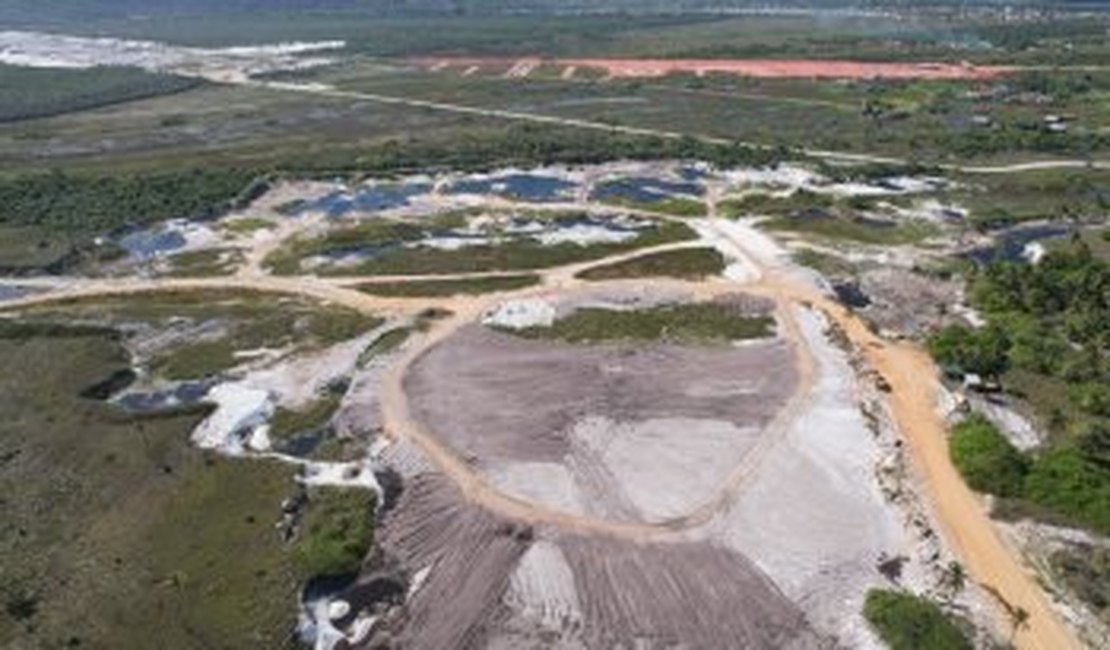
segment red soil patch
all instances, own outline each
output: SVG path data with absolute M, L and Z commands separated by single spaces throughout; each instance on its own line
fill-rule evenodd
M 438 69 L 473 66 L 504 69 L 513 64 L 537 64 L 541 62 L 558 66 L 604 70 L 609 77 L 659 77 L 674 73 L 690 73 L 701 75 L 713 73 L 765 78 L 885 79 L 918 79 L 977 80 L 993 78 L 1016 70 L 1012 67 L 996 66 L 974 66 L 970 64 L 867 62 L 841 60 L 701 59 L 545 59 L 529 58 L 513 60 L 501 58 L 423 58 L 412 60 L 418 65 Z

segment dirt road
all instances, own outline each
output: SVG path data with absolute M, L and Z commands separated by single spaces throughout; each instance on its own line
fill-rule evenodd
M 88 279 L 59 278 L 5 281 L 1 283 L 54 289 L 46 294 L 34 294 L 0 305 L 2 310 L 73 297 L 133 293 L 179 289 L 234 288 L 300 295 L 374 312 L 414 313 L 432 306 L 450 309 L 454 315 L 439 322 L 391 367 L 382 385 L 380 399 L 386 433 L 414 444 L 475 503 L 512 519 L 553 525 L 568 530 L 642 540 L 665 538 L 710 521 L 743 488 L 746 477 L 765 452 L 788 427 L 810 393 L 813 360 L 793 321 L 792 311 L 806 305 L 821 311 L 842 328 L 873 369 L 886 378 L 892 389 L 888 402 L 945 540 L 976 582 L 993 587 L 1010 606 L 1029 612 L 1028 624 L 1016 634 L 1018 648 L 1064 650 L 1081 646 L 1056 615 L 1036 580 L 1023 566 L 1016 553 L 1001 541 L 978 498 L 967 487 L 948 458 L 945 423 L 937 411 L 937 371 L 926 354 L 914 345 L 886 343 L 875 335 L 854 315 L 816 289 L 760 258 L 743 238 L 722 227 L 716 234 L 727 239 L 758 273 L 758 278 L 743 284 L 720 279 L 695 284 L 664 280 L 633 280 L 664 288 L 684 287 L 706 297 L 737 290 L 775 298 L 783 336 L 793 345 L 801 376 L 800 389 L 768 429 L 765 439 L 730 475 L 713 498 L 680 518 L 656 524 L 619 522 L 573 514 L 510 496 L 497 488 L 444 445 L 437 436 L 412 416 L 403 384 L 411 363 L 460 327 L 479 318 L 485 309 L 508 295 L 525 296 L 571 289 L 582 284 L 572 273 L 590 265 L 605 265 L 628 254 L 597 260 L 587 265 L 542 270 L 543 285 L 503 294 L 443 299 L 401 299 L 370 296 L 346 286 L 356 280 L 266 276 L 253 272 L 235 277 L 192 279 Z
M 308 93 L 324 96 L 364 100 L 387 104 L 485 117 L 544 124 L 631 135 L 676 140 L 692 138 L 708 144 L 728 146 L 737 144 L 754 149 L 773 150 L 774 146 L 694 133 L 614 124 L 583 119 L 561 117 L 537 113 L 478 107 L 452 103 L 345 90 L 318 83 L 299 83 L 242 79 L 231 83 L 282 91 Z M 1110 169 L 1110 161 L 1090 161 L 1073 159 L 1037 161 L 996 166 L 983 166 L 944 164 L 936 165 L 942 170 L 972 174 L 1004 174 L 1049 169 L 1087 168 Z M 906 165 L 911 161 L 895 157 L 808 148 L 797 148 L 792 150 L 803 156 L 837 162 L 871 164 Z M 229 79 L 219 79 L 218 82 L 229 83 Z

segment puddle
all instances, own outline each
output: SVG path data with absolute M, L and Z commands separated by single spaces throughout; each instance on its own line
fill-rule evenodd
M 212 386 L 211 382 L 184 382 L 158 391 L 133 392 L 122 395 L 116 399 L 117 403 L 129 412 L 138 414 L 159 412 L 165 410 L 194 404 L 200 402 L 207 394 Z
M 29 289 L 25 287 L 13 285 L 0 285 L 0 302 L 14 300 L 21 298 L 31 293 Z
M 840 282 L 832 285 L 837 298 L 845 305 L 852 308 L 862 309 L 871 305 L 871 299 L 862 290 L 858 284 L 854 282 Z
M 154 257 L 165 253 L 183 248 L 187 243 L 187 237 L 178 230 L 173 229 L 169 230 L 161 229 L 157 230 L 140 230 L 123 236 L 118 243 L 131 256 L 142 259 Z
M 573 198 L 573 189 L 577 187 L 576 183 L 552 176 L 523 173 L 515 173 L 487 178 L 471 178 L 458 181 L 449 186 L 446 191 L 450 194 L 492 194 L 514 199 L 535 202 L 554 202 Z
M 962 254 L 963 257 L 981 265 L 985 265 L 993 261 L 1022 262 L 1028 261 L 1027 254 L 1027 247 L 1031 244 L 1042 241 L 1061 238 L 1071 233 L 1071 229 L 1065 226 L 1057 225 L 1041 225 L 1014 229 L 1000 233 L 995 236 L 996 245 L 973 249 Z
M 311 212 L 323 212 L 326 216 L 334 218 L 342 217 L 352 213 L 366 213 L 383 211 L 407 206 L 414 197 L 428 193 L 431 189 L 431 185 L 426 183 L 412 183 L 410 184 L 388 184 L 363 186 L 352 192 L 348 190 L 338 190 L 317 199 L 303 203 L 289 212 L 291 216 L 298 217 Z
M 605 219 L 583 215 L 577 217 L 551 220 L 514 218 L 506 220 L 476 219 L 464 227 L 426 232 L 421 239 L 365 245 L 356 244 L 333 248 L 304 259 L 301 264 L 302 269 L 309 270 L 324 267 L 350 267 L 402 249 L 434 249 L 444 251 L 455 251 L 470 247 L 503 245 L 531 240 L 545 246 L 554 246 L 571 243 L 583 246 L 630 241 L 656 225 L 651 221 L 627 216 L 617 216 Z
M 687 180 L 681 181 L 672 181 L 663 179 L 644 177 L 632 177 L 605 182 L 593 190 L 591 198 L 595 200 L 603 200 L 607 198 L 614 198 L 630 200 L 640 203 L 652 203 L 675 197 L 702 197 L 706 191 L 699 183 Z
M 275 449 L 282 453 L 298 458 L 304 459 L 313 453 L 323 441 L 325 436 L 323 431 L 314 431 L 294 436 Z

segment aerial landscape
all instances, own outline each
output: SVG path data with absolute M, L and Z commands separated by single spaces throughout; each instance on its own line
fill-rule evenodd
M 772 3 L 743 0 L 7 0 L 0 7 L 0 387 L 0 648 L 216 649 L 678 648 L 1055 649 L 1110 648 L 1110 4 L 1094 0 L 794 0 Z

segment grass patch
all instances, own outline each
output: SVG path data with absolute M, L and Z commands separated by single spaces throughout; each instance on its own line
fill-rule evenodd
M 5 458 L 0 487 L 6 495 L 0 571 L 5 577 L 0 592 L 6 607 L 0 611 L 0 645 L 7 647 L 146 647 L 153 629 L 166 647 L 288 647 L 300 586 L 290 553 L 274 530 L 282 499 L 295 491 L 294 468 L 276 462 L 227 459 L 189 448 L 186 435 L 206 413 L 197 411 L 134 418 L 103 402 L 78 398 L 80 391 L 128 364 L 127 355 L 112 336 L 85 331 L 73 336 L 58 328 L 50 335 L 0 340 L 0 354 L 10 366 L 0 381 L 0 448 Z
M 398 244 L 418 240 L 424 236 L 424 230 L 412 224 L 398 222 L 376 221 L 356 228 L 333 232 L 320 238 L 295 241 L 271 255 L 267 260 L 267 266 L 276 274 L 295 274 L 300 272 L 300 262 L 306 257 L 349 248 L 378 248 L 379 252 L 364 262 L 345 268 L 320 268 L 320 275 L 422 275 L 541 269 L 596 259 L 627 251 L 696 238 L 696 233 L 682 223 L 662 223 L 626 242 L 599 244 L 584 246 L 569 242 L 547 246 L 530 239 L 518 239 L 499 244 L 475 245 L 456 250 L 444 250 L 425 247 L 405 247 Z M 564 215 L 569 219 L 578 215 Z
M 694 218 L 707 216 L 708 208 L 705 202 L 700 200 L 682 197 L 666 197 L 651 201 L 639 201 L 625 197 L 611 195 L 604 198 L 601 202 L 608 205 L 652 212 L 680 217 L 687 217 Z
M 371 491 L 359 489 L 318 488 L 311 491 L 308 497 L 309 507 L 300 526 L 300 533 L 294 552 L 297 566 L 301 575 L 307 577 L 326 575 L 344 575 L 356 572 L 373 544 L 375 497 Z
M 239 251 L 232 249 L 208 249 L 179 253 L 170 257 L 169 261 L 171 265 L 168 275 L 172 277 L 218 277 L 232 275 L 242 260 L 242 256 Z
M 927 223 L 914 221 L 895 224 L 879 223 L 864 219 L 823 217 L 809 218 L 786 218 L 778 217 L 759 222 L 759 227 L 769 230 L 809 235 L 835 240 L 843 240 L 873 245 L 898 245 L 917 244 L 937 233 L 935 227 Z
M 298 434 L 317 430 L 327 425 L 335 414 L 342 400 L 342 394 L 330 391 L 316 399 L 304 408 L 294 410 L 282 407 L 277 408 L 269 421 L 269 434 L 272 439 L 279 442 L 286 440 Z
M 151 370 L 169 380 L 194 379 L 223 372 L 241 363 L 235 352 L 260 348 L 292 348 L 296 350 L 318 349 L 351 339 L 380 325 L 383 320 L 343 306 L 325 305 L 306 300 L 259 292 L 228 290 L 181 290 L 139 294 L 130 296 L 83 298 L 68 300 L 27 310 L 26 315 L 46 319 L 70 318 L 110 324 L 145 323 L 162 328 L 182 319 L 196 323 L 216 320 L 225 326 L 226 334 L 218 339 L 187 343 L 168 350 L 151 361 Z
M 1004 498 L 995 514 L 1002 518 L 1029 516 L 1058 523 L 1083 525 L 1102 534 L 1110 533 L 1110 472 L 1103 461 L 1110 436 L 1105 429 L 1093 429 L 1077 440 L 1059 443 L 1035 455 L 1026 455 L 1015 449 L 993 424 L 981 417 L 971 417 L 954 428 L 950 448 L 953 461 L 971 488 Z
M 366 348 L 360 355 L 358 361 L 358 366 L 363 367 L 377 357 L 389 354 L 397 349 L 411 336 L 413 329 L 408 327 L 401 327 L 384 333 Z
M 71 253 L 76 243 L 75 239 L 66 233 L 53 232 L 40 227 L 0 226 L 0 270 L 9 272 L 42 268 L 58 262 Z
M 952 617 L 948 616 L 933 602 L 906 592 L 877 589 L 868 591 L 864 607 L 864 616 L 891 650 L 972 650 L 973 646 L 968 637 Z
M 982 416 L 976 415 L 966 419 L 953 427 L 949 445 L 951 458 L 969 486 L 978 491 L 1006 497 L 1019 494 L 1028 469 L 1028 462 L 992 424 Z
M 521 289 L 538 284 L 540 280 L 539 276 L 532 274 L 461 279 L 453 280 L 417 280 L 401 282 L 369 283 L 358 285 L 358 290 L 371 295 L 391 297 L 445 297 L 457 295 L 475 295 Z
M 655 277 L 671 277 L 694 280 L 719 275 L 724 271 L 726 264 L 723 254 L 712 248 L 691 248 L 648 254 L 623 261 L 588 269 L 579 273 L 577 277 L 593 281 L 628 278 Z
M 270 230 L 276 228 L 276 224 L 268 219 L 257 217 L 239 218 L 238 219 L 226 220 L 220 222 L 220 228 L 228 233 L 236 235 L 252 235 L 256 232 L 262 230 Z
M 741 315 L 734 306 L 712 303 L 689 304 L 665 306 L 642 310 L 626 311 L 593 308 L 581 309 L 556 321 L 549 327 L 533 327 L 509 331 L 516 335 L 531 339 L 554 340 L 583 344 L 621 342 L 661 341 L 684 344 L 702 344 L 725 343 L 736 340 L 768 337 L 773 334 L 774 318 L 763 316 L 756 317 Z
M 857 270 L 854 264 L 841 257 L 821 252 L 808 248 L 802 248 L 795 251 L 792 256 L 794 261 L 801 265 L 815 270 L 826 276 L 833 277 L 841 277 L 854 276 Z
M 1081 545 L 1077 550 L 1058 550 L 1050 556 L 1050 564 L 1052 569 L 1076 595 L 1092 609 L 1102 622 L 1110 624 L 1110 548 Z
M 0 64 L 0 123 L 43 117 L 84 110 L 156 96 L 176 93 L 196 87 L 202 83 L 199 79 L 152 73 L 129 67 L 96 67 L 84 70 L 49 68 L 31 68 Z

